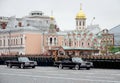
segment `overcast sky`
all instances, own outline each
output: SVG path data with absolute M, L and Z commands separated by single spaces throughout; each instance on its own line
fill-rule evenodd
M 75 29 L 75 18 L 77 13 L 79 12 L 80 8 L 80 3 L 82 3 L 82 8 L 85 14 L 86 14 L 87 20 L 87 25 L 90 25 L 92 18 L 95 17 L 94 24 L 99 24 L 101 29 L 108 28 L 106 29 L 110 29 L 115 26 L 119 24 L 120 24 L 120 0 L 0 0 L 0 16 L 6 16 L 8 17 L 16 15 L 16 17 L 23 17 L 29 14 L 30 12 L 35 10 L 42 11 L 45 13 L 43 14 L 50 16 L 51 14 L 51 10 L 53 11 L 53 15 L 55 18 L 58 25 L 61 30 L 71 30 Z

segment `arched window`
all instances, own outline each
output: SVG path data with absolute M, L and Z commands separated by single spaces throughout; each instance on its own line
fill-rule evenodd
M 22 22 L 19 22 L 18 25 L 20 27 L 22 27 Z
M 76 47 L 76 42 L 74 43 L 75 45 Z
M 0 40 L 0 46 L 2 46 L 2 40 Z
M 76 25 L 78 26 L 78 21 L 76 21 Z
M 54 38 L 54 43 L 56 46 L 57 41 L 56 43 L 56 38 Z
M 88 45 L 89 47 L 89 42 Z
M 81 21 L 79 21 L 79 25 L 81 26 Z
M 83 20 L 83 25 L 84 27 L 85 23 Z
M 18 43 L 17 38 L 16 40 L 16 46 Z
M 5 40 L 3 40 L 3 44 L 5 47 Z
M 83 41 L 82 43 L 82 47 L 84 45 Z
M 52 38 L 50 38 L 50 44 L 52 44 Z
M 21 38 L 21 46 L 23 43 L 23 38 Z
M 69 39 L 69 46 L 71 46 L 71 39 Z
M 65 47 L 67 45 L 65 42 Z

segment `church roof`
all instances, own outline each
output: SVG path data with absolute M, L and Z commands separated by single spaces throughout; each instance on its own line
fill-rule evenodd
M 88 48 L 76 47 L 77 48 L 73 47 L 63 46 L 63 49 L 66 50 L 98 50 L 93 48 Z
M 81 5 L 80 7 L 80 11 L 77 13 L 76 18 L 77 19 L 86 19 L 86 16 L 82 9 Z

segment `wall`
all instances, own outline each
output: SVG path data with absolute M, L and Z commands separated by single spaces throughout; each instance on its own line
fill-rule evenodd
M 42 44 L 40 43 L 42 43 L 41 39 L 42 41 L 42 36 L 39 34 L 32 33 L 30 34 L 25 34 L 25 46 L 26 44 L 25 48 L 26 46 L 25 50 L 25 54 L 31 54 L 29 55 L 36 54 L 41 54 L 42 50 L 41 46 Z

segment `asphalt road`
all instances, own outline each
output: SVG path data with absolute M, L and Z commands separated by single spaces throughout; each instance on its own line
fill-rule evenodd
M 55 67 L 36 67 L 35 69 L 29 68 L 25 69 L 13 68 L 7 68 L 7 67 L 2 65 L 1 67 L 0 65 L 0 83 L 120 83 L 120 70 L 114 69 L 94 69 L 94 68 L 89 70 L 81 69 L 82 70 L 66 69 L 62 69 L 62 70 Z

